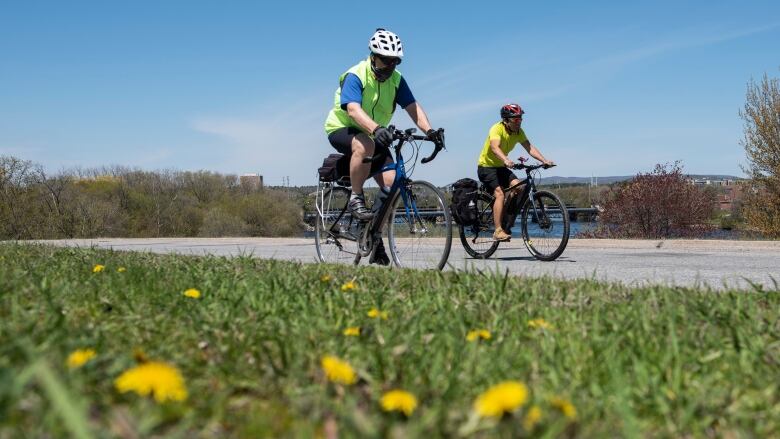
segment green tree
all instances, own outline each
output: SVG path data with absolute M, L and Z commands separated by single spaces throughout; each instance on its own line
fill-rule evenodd
M 742 144 L 747 155 L 748 165 L 745 170 L 752 179 L 753 187 L 746 192 L 743 208 L 743 215 L 748 225 L 769 237 L 780 238 L 780 86 L 778 78 L 770 78 L 765 74 L 760 85 L 751 80 L 748 85 L 744 109 L 739 113 L 744 122 L 744 138 Z

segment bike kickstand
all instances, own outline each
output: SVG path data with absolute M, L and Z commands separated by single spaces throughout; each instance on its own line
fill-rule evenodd
M 358 252 L 355 257 L 354 261 L 354 265 L 358 266 L 362 257 L 359 252 Z

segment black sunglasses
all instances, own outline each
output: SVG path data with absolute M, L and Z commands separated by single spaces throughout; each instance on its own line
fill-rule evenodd
M 388 66 L 396 66 L 400 64 L 401 64 L 402 60 L 401 58 L 393 57 L 389 57 L 376 54 L 373 55 L 378 59 L 384 64 Z

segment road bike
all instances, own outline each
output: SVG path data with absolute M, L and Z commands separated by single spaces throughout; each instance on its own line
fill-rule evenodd
M 534 258 L 544 261 L 553 261 L 562 254 L 568 242 L 570 229 L 570 219 L 565 205 L 556 194 L 546 190 L 537 190 L 536 183 L 540 169 L 550 167 L 544 164 L 534 165 L 525 165 L 521 157 L 521 163 L 513 165 L 512 169 L 525 170 L 526 178 L 505 190 L 503 217 L 501 223 L 506 232 L 510 234 L 519 214 L 522 242 Z M 485 259 L 493 255 L 501 243 L 493 238 L 494 231 L 493 206 L 495 199 L 487 190 L 484 185 L 480 185 L 474 198 L 475 208 L 477 213 L 475 222 L 470 225 L 459 225 L 460 240 L 467 253 L 474 258 Z
M 428 182 L 410 178 L 416 164 L 422 141 L 433 141 L 426 136 L 415 135 L 416 129 L 412 128 L 401 131 L 390 125 L 389 130 L 393 133 L 395 162 L 384 166 L 369 176 L 395 170 L 395 178 L 385 202 L 372 207 L 374 214 L 369 221 L 360 221 L 352 216 L 348 207 L 351 190 L 348 172 L 349 157 L 339 158 L 340 175 L 332 181 L 320 181 L 317 192 L 316 207 L 315 242 L 318 259 L 322 262 L 347 262 L 350 258 L 356 266 L 366 255 L 372 260 L 385 228 L 392 263 L 397 267 L 440 270 L 445 266 L 451 249 L 452 233 L 452 221 L 444 196 L 435 186 Z M 441 129 L 432 155 L 421 159 L 422 164 L 432 161 L 444 147 L 443 129 Z M 412 148 L 411 166 L 407 170 L 402 148 L 408 144 Z M 363 163 L 386 159 L 384 154 L 364 158 Z

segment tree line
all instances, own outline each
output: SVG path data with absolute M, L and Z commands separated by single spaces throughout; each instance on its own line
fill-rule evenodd
M 302 217 L 300 196 L 281 190 L 257 188 L 241 182 L 236 175 L 225 175 L 208 171 L 188 172 L 167 170 L 152 172 L 118 166 L 92 169 L 75 169 L 50 175 L 38 164 L 10 156 L 0 156 L 0 239 L 48 239 L 110 237 L 259 236 L 298 236 L 302 228 Z

